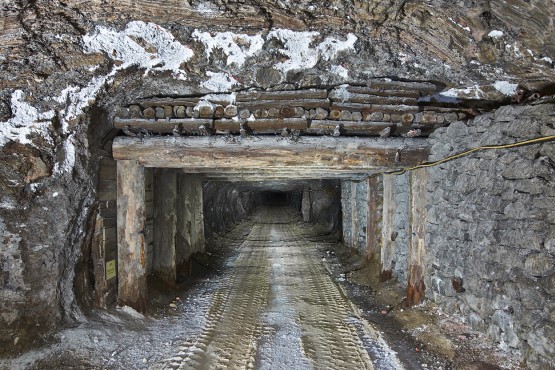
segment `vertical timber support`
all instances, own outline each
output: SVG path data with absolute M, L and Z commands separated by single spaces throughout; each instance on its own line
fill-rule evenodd
M 174 287 L 176 283 L 176 253 L 175 249 L 176 237 L 176 223 L 177 219 L 176 212 L 177 184 L 176 174 L 175 170 L 169 169 L 156 169 L 154 176 L 153 196 L 154 206 L 154 223 L 153 270 L 160 281 L 170 287 Z
M 377 207 L 378 201 L 378 179 L 375 177 L 368 177 L 367 206 L 368 211 L 367 220 L 366 243 L 366 256 L 367 260 L 373 259 L 377 253 L 378 247 L 377 232 L 378 234 L 378 211 Z
M 310 222 L 311 204 L 310 194 L 310 190 L 309 186 L 305 186 L 303 190 L 302 199 L 302 203 L 301 207 L 303 219 L 304 222 Z
M 351 218 L 350 205 L 351 207 L 350 198 L 350 194 L 351 186 L 349 180 L 341 180 L 341 193 L 342 229 L 342 240 L 343 244 L 350 247 L 351 245 L 351 223 L 350 216 Z
M 189 256 L 192 254 L 191 237 L 192 226 L 191 221 L 191 210 L 189 204 L 190 188 L 191 184 L 186 180 L 192 175 L 188 175 L 180 173 L 177 178 L 177 200 L 176 207 L 178 211 L 177 216 L 176 245 L 176 261 L 177 269 L 180 273 L 189 274 L 191 272 Z
M 410 214 L 411 230 L 409 260 L 409 270 L 407 294 L 407 306 L 419 304 L 424 296 L 425 290 L 423 271 L 424 271 L 425 241 L 425 227 L 427 219 L 426 198 L 427 173 L 425 168 L 412 171 L 410 175 Z
M 181 203 L 182 207 L 183 219 L 179 224 L 186 229 L 182 236 L 190 248 L 189 253 L 185 258 L 189 258 L 190 254 L 197 252 L 203 252 L 205 247 L 204 228 L 203 205 L 203 192 L 202 179 L 199 175 L 193 174 L 183 174 L 180 178 L 180 196 L 184 199 Z
M 357 203 L 357 182 L 351 180 L 350 184 L 351 188 L 350 195 L 350 199 L 351 221 L 351 242 L 350 247 L 358 250 L 358 219 L 357 210 L 358 212 Z
M 127 305 L 141 312 L 145 312 L 147 303 L 147 282 L 144 233 L 145 223 L 145 185 L 144 168 L 135 161 L 131 160 L 122 160 L 117 162 L 117 229 L 118 251 L 118 301 L 120 305 Z
M 381 267 L 380 277 L 380 281 L 384 282 L 392 278 L 392 273 L 395 250 L 394 224 L 395 198 L 394 188 L 395 182 L 394 175 L 383 175 L 383 196 L 382 229 Z
M 201 177 L 197 175 L 193 175 L 193 201 L 192 203 L 194 224 L 193 231 L 192 244 L 194 252 L 204 252 L 205 250 L 204 220 L 203 211 L 203 185 Z

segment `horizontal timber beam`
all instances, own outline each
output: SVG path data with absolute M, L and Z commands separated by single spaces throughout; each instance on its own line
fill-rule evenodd
M 298 141 L 269 137 L 249 137 L 231 142 L 223 137 L 147 137 L 143 138 L 123 137 L 115 137 L 113 144 L 113 157 L 117 160 L 135 160 L 143 166 L 152 167 L 183 168 L 192 173 L 256 170 L 262 173 L 274 171 L 294 170 L 299 171 L 328 171 L 336 173 L 371 172 L 384 168 L 393 169 L 419 164 L 428 159 L 429 148 L 425 139 L 417 138 L 386 138 L 332 137 L 303 137 Z

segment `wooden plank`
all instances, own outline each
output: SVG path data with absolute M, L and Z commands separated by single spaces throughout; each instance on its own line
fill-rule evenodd
M 395 203 L 394 195 L 395 175 L 383 175 L 383 200 L 382 223 L 382 236 L 381 259 L 380 281 L 386 281 L 392 278 L 392 272 L 395 255 L 394 229 L 393 225 L 394 221 Z
M 136 160 L 146 167 L 185 168 L 192 172 L 204 172 L 218 170 L 241 170 L 254 169 L 263 172 L 267 169 L 289 169 L 357 171 L 370 171 L 386 167 L 391 168 L 418 164 L 427 160 L 429 149 L 425 139 L 417 138 L 403 139 L 391 138 L 387 140 L 376 138 L 304 137 L 298 142 L 287 140 L 278 140 L 274 137 L 250 137 L 231 143 L 223 137 L 215 136 L 211 137 L 148 137 L 143 139 L 128 137 L 115 137 L 113 144 L 113 157 L 118 160 Z M 402 147 L 403 154 L 398 162 L 395 162 L 396 153 Z
M 226 132 L 235 133 L 240 133 L 240 128 L 242 123 L 252 130 L 254 134 L 274 134 L 278 132 L 283 128 L 294 129 L 303 131 L 307 129 L 308 123 L 307 119 L 303 118 L 278 118 L 274 119 L 257 119 L 253 121 L 241 121 L 230 119 L 214 120 L 214 127 L 217 133 L 222 133 Z
M 413 97 L 393 96 L 390 95 L 384 96 L 371 95 L 354 93 L 349 94 L 348 99 L 345 100 L 344 93 L 338 91 L 335 95 L 333 91 L 330 94 L 330 100 L 332 101 L 332 105 L 336 102 L 340 103 L 345 102 L 349 103 L 372 104 L 386 104 L 384 105 L 394 104 L 417 105 L 418 99 Z
M 417 113 L 421 110 L 419 106 L 406 105 L 398 104 L 400 105 L 377 104 L 344 103 L 339 103 L 335 102 L 330 105 L 330 110 L 344 110 L 360 112 L 370 112 L 368 113 L 377 112 L 392 114 Z
M 411 225 L 411 232 L 409 258 L 409 268 L 407 294 L 407 305 L 412 306 L 420 303 L 425 294 L 424 275 L 425 239 L 427 216 L 426 200 L 427 196 L 427 173 L 425 168 L 415 170 L 410 173 L 410 207 L 411 215 L 410 219 Z
M 327 99 L 300 99 L 296 100 L 259 100 L 251 101 L 237 102 L 237 106 L 239 110 L 246 108 L 252 111 L 258 109 L 264 109 L 279 108 L 287 106 L 292 107 L 303 107 L 304 109 L 323 108 L 328 108 L 330 105 L 330 101 Z
M 359 122 L 355 121 L 325 120 L 312 120 L 306 133 L 321 135 L 332 135 L 337 125 L 340 125 L 341 129 L 340 128 L 341 135 L 375 136 L 379 136 L 381 131 L 388 127 L 392 127 L 391 134 L 395 134 L 395 124 L 387 122 L 377 122 L 363 121 Z
M 270 101 L 273 100 L 301 100 L 326 99 L 328 95 L 327 90 L 321 89 L 308 89 L 306 90 L 282 91 L 253 91 L 239 92 L 236 97 L 236 102 L 244 102 L 264 100 Z
M 124 160 L 117 163 L 118 179 L 117 204 L 118 208 L 117 223 L 118 253 L 118 301 L 121 306 L 126 305 L 145 313 L 147 305 L 147 290 L 144 234 L 145 210 L 144 202 L 145 192 L 144 167 L 133 160 Z
M 429 94 L 434 93 L 439 91 L 438 87 L 434 84 L 425 82 L 398 81 L 369 80 L 367 86 L 374 89 L 395 90 L 408 90 L 419 91 L 423 93 Z
M 346 89 L 348 92 L 356 94 L 361 94 L 379 96 L 393 96 L 397 97 L 418 98 L 422 95 L 419 91 L 409 90 L 392 90 L 388 89 L 372 88 L 364 86 L 348 86 Z
M 177 216 L 176 212 L 177 184 L 176 172 L 172 169 L 165 169 L 161 168 L 154 171 L 154 177 L 153 190 L 154 200 L 153 237 L 154 241 L 153 248 L 153 271 L 157 279 L 162 283 L 170 287 L 174 287 L 176 283 L 176 254 L 175 250 L 176 238 L 176 226 Z
M 378 230 L 378 186 L 376 177 L 369 177 L 367 181 L 368 188 L 367 193 L 368 194 L 367 201 L 368 217 L 367 215 L 366 252 L 366 259 L 371 260 L 375 257 L 378 249 L 378 242 L 377 238 Z
M 133 119 L 114 118 L 114 127 L 118 129 L 122 129 L 128 126 L 137 129 L 145 129 L 152 132 L 165 133 L 172 133 L 176 125 L 180 125 L 184 131 L 198 132 L 200 126 L 212 127 L 213 123 L 213 119 L 201 119 L 195 118 L 173 119 L 169 120 L 165 119 L 159 120 Z

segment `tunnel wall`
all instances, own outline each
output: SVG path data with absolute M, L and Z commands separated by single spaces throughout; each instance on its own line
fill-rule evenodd
M 247 191 L 239 191 L 236 184 L 229 182 L 217 182 L 209 181 L 204 183 L 203 190 L 204 205 L 203 205 L 205 221 L 205 236 L 209 237 L 216 233 L 220 233 L 230 228 L 242 220 L 250 216 L 254 205 L 254 199 L 251 192 Z
M 427 295 L 450 313 L 460 313 L 473 328 L 487 332 L 494 341 L 511 350 L 521 350 L 532 368 L 546 368 L 555 364 L 555 144 L 551 143 L 508 149 L 485 151 L 429 169 L 426 277 Z M 490 114 L 485 114 L 467 122 L 458 122 L 447 128 L 437 130 L 430 138 L 432 149 L 431 159 L 436 160 L 478 145 L 509 143 L 555 134 L 554 105 L 547 104 L 534 106 L 505 106 Z

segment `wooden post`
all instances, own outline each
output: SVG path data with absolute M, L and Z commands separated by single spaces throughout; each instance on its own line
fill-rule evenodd
M 131 160 L 117 161 L 117 229 L 118 251 L 118 301 L 120 305 L 127 305 L 141 312 L 145 312 L 147 304 L 147 288 L 144 234 L 145 218 L 145 187 L 144 168 L 135 161 Z
M 357 197 L 357 182 L 353 181 L 350 182 L 351 186 L 350 200 L 351 206 L 351 248 L 358 250 L 359 245 L 358 240 L 358 229 L 359 225 L 357 203 L 356 199 Z
M 407 294 L 407 305 L 410 306 L 420 303 L 425 293 L 425 287 L 423 278 L 425 249 L 425 227 L 427 218 L 426 199 L 427 191 L 426 187 L 427 183 L 427 173 L 425 168 L 412 171 L 410 175 L 410 212 L 411 232 L 409 258 L 409 270 Z
M 169 169 L 157 169 L 155 173 L 153 190 L 154 192 L 154 233 L 153 270 L 160 281 L 170 287 L 174 287 L 176 282 L 175 244 L 176 236 L 176 207 L 177 187 L 176 174 L 175 170 Z
M 191 234 L 192 230 L 190 202 L 189 198 L 191 185 L 188 179 L 191 175 L 185 174 L 179 174 L 177 178 L 177 204 L 176 202 L 177 216 L 176 245 L 176 264 L 181 273 L 190 274 L 190 263 L 189 258 L 192 253 L 191 240 Z
M 368 261 L 374 258 L 376 254 L 378 248 L 377 244 L 378 222 L 378 181 L 376 177 L 368 177 L 368 190 L 367 207 L 368 211 L 367 222 L 366 247 L 366 257 Z
M 197 175 L 193 175 L 193 186 L 192 209 L 193 223 L 192 244 L 194 252 L 203 252 L 205 248 L 204 223 L 203 210 L 203 188 L 202 179 Z
M 382 233 L 381 264 L 380 281 L 384 282 L 391 279 L 395 251 L 394 232 L 393 226 L 395 207 L 394 191 L 395 175 L 383 175 L 383 200 Z
M 310 193 L 310 189 L 308 185 L 304 187 L 302 195 L 302 202 L 301 209 L 303 217 L 303 221 L 306 222 L 310 222 L 311 204 Z

